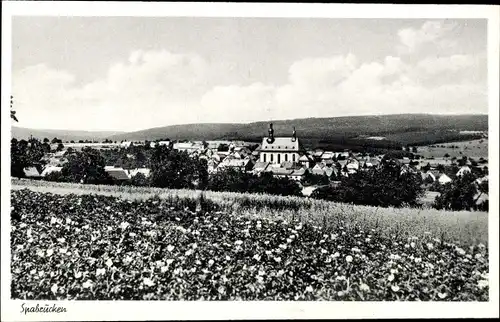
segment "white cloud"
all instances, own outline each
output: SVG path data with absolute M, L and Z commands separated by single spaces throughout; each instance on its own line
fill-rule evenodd
M 205 122 L 249 122 L 254 121 L 260 117 L 273 113 L 272 108 L 274 104 L 274 87 L 269 85 L 265 85 L 261 83 L 255 83 L 248 86 L 217 86 L 206 93 L 201 99 L 202 117 Z
M 401 44 L 398 48 L 401 53 L 411 53 L 417 51 L 422 46 L 428 43 L 433 43 L 439 46 L 448 47 L 452 46 L 456 43 L 450 39 L 445 37 L 447 34 L 455 28 L 455 24 L 439 21 L 427 21 L 422 25 L 420 29 L 406 28 L 399 31 L 398 34 Z
M 447 57 L 429 57 L 422 60 L 417 64 L 417 68 L 428 74 L 437 74 L 450 71 L 454 72 L 470 68 L 480 63 L 479 59 L 480 58 L 472 55 L 454 55 Z
M 41 64 L 26 68 L 13 75 L 14 94 L 21 126 L 32 127 L 101 130 L 134 130 L 165 125 L 201 122 L 248 122 L 265 120 L 352 115 L 405 113 L 462 113 L 487 112 L 486 77 L 473 76 L 485 63 L 485 55 L 454 55 L 442 57 L 429 56 L 415 63 L 410 63 L 401 57 L 389 56 L 380 61 L 359 62 L 355 55 L 312 58 L 301 59 L 289 66 L 287 83 L 281 84 L 266 84 L 257 82 L 249 85 L 218 86 L 209 79 L 208 65 L 203 58 L 193 54 L 175 54 L 165 51 L 134 51 L 126 61 L 112 65 L 103 78 L 81 85 L 76 84 L 75 76 L 65 71 L 58 71 Z M 403 32 L 402 43 L 409 48 L 416 48 L 420 44 L 438 39 L 443 28 L 436 24 L 425 25 L 417 32 Z
M 165 51 L 135 51 L 130 56 L 128 62 L 115 64 L 108 70 L 105 78 L 80 86 L 74 86 L 75 77 L 68 72 L 55 70 L 43 65 L 39 65 L 23 69 L 13 75 L 13 90 L 19 117 L 22 122 L 22 126 L 33 127 L 108 129 L 137 129 L 174 123 L 182 123 L 187 119 L 197 120 L 199 98 L 205 90 L 205 78 L 206 63 L 200 56 L 188 54 L 175 54 Z

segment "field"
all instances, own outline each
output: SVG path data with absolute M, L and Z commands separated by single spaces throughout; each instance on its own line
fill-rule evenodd
M 471 157 L 477 160 L 477 159 L 481 158 L 488 159 L 488 139 L 480 139 L 482 140 L 477 140 L 457 142 L 441 143 L 430 146 L 426 146 L 418 147 L 418 154 L 426 158 L 432 157 L 437 158 L 442 158 L 445 154 L 449 154 L 451 159 L 453 157 L 460 158 L 463 156 Z
M 488 301 L 488 273 L 487 213 L 451 212 L 408 209 L 392 210 L 343 205 L 306 199 L 193 191 L 81 185 L 12 180 L 11 213 L 12 284 L 10 293 L 14 299 L 36 300 L 74 299 L 125 300 L 322 300 L 355 301 L 393 300 L 422 301 Z
M 488 245 L 488 214 L 484 212 L 466 211 L 454 212 L 425 208 L 421 209 L 399 208 L 383 208 L 335 203 L 327 201 L 298 197 L 287 197 L 257 194 L 246 194 L 226 192 L 216 192 L 206 191 L 203 196 L 215 205 L 219 210 L 237 216 L 248 216 L 273 219 L 278 218 L 290 220 L 299 219 L 303 222 L 308 222 L 328 228 L 336 228 L 341 222 L 349 232 L 350 228 L 361 227 L 366 230 L 375 229 L 388 237 L 394 234 L 406 238 L 414 236 L 421 238 L 431 234 L 444 240 L 468 246 L 480 243 Z M 86 185 L 17 179 L 11 179 L 12 189 L 17 190 L 25 188 L 40 192 L 50 192 L 60 194 L 86 194 L 93 193 L 101 195 L 112 196 L 130 200 L 143 200 L 155 196 L 173 203 L 179 199 L 187 200 L 191 203 L 196 202 L 202 192 L 191 190 L 179 190 L 143 187 L 94 185 Z

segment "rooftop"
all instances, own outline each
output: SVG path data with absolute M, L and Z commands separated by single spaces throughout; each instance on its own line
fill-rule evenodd
M 261 148 L 260 146 L 260 151 L 290 151 L 297 152 L 303 149 L 302 148 L 299 142 L 299 139 L 295 139 L 294 142 L 292 137 L 275 137 L 272 143 L 267 142 L 268 137 L 264 137 L 262 141 Z

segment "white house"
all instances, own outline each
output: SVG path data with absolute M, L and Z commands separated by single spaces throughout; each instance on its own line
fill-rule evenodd
M 126 148 L 131 147 L 129 146 L 133 143 L 128 141 L 124 141 L 120 143 L 120 147 L 122 148 Z
M 445 174 L 441 174 L 439 177 L 438 182 L 443 185 L 447 183 L 452 182 L 452 179 L 448 176 Z
M 140 173 L 144 175 L 145 177 L 149 177 L 151 172 L 152 171 L 148 168 L 137 168 L 129 171 L 129 175 L 131 178 L 135 176 Z
M 59 166 L 47 165 L 42 172 L 41 175 L 43 177 L 47 176 L 48 174 L 62 171 L 62 167 Z
M 301 165 L 307 168 L 310 168 L 313 162 L 313 161 L 312 157 L 306 154 L 305 154 L 301 156 L 298 161 Z
M 457 177 L 461 176 L 467 173 L 471 173 L 471 171 L 470 167 L 466 166 L 464 166 L 459 169 L 459 170 L 456 174 Z
M 40 173 L 38 171 L 36 167 L 27 167 L 23 169 L 23 171 L 26 177 L 31 178 L 38 178 L 40 177 Z

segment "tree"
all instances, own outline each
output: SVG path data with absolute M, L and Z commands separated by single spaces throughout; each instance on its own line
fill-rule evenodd
M 341 183 L 336 187 L 331 187 L 321 188 L 314 191 L 311 197 L 321 199 L 364 205 L 387 207 L 391 206 L 394 207 L 413 206 L 417 205 L 419 197 L 423 194 L 422 179 L 420 175 L 409 171 L 401 173 L 401 167 L 397 164 L 393 162 L 383 162 L 380 167 L 357 172 L 341 179 Z
M 422 171 L 426 172 L 430 170 L 431 168 L 431 167 L 430 163 L 427 163 L 423 168 L 422 166 Z
M 17 111 L 13 110 L 13 106 L 14 100 L 13 102 L 13 97 L 11 94 L 10 99 L 10 115 L 11 119 L 15 121 L 15 122 L 19 122 L 16 116 L 16 112 Z
M 44 138 L 43 141 L 43 143 L 50 143 L 50 140 L 48 138 Z
M 416 154 L 417 152 L 418 154 L 418 150 L 416 146 L 413 146 L 412 148 L 412 152 Z
M 14 177 L 24 177 L 24 168 L 31 166 L 35 166 L 39 167 L 42 165 L 40 160 L 44 155 L 44 148 L 41 142 L 35 139 L 30 139 L 30 141 L 22 140 L 18 141 L 17 139 L 13 138 L 11 141 L 11 175 Z
M 435 198 L 434 207 L 438 209 L 452 210 L 456 211 L 463 210 L 470 210 L 475 208 L 475 197 L 478 191 L 478 189 L 475 183 L 475 178 L 471 173 L 467 173 L 462 176 L 458 177 L 453 181 L 444 185 L 440 194 Z
M 56 151 L 60 151 L 64 150 L 64 145 L 62 143 L 58 143 L 58 145 L 56 149 Z
M 80 152 L 73 154 L 68 157 L 68 162 L 64 164 L 61 173 L 70 182 L 96 184 L 109 184 L 114 181 L 109 176 L 104 169 L 105 167 L 105 161 L 100 152 L 97 150 L 90 148 L 85 148 Z
M 459 166 L 463 166 L 466 165 L 467 161 L 467 157 L 465 156 L 462 157 L 462 158 L 457 161 L 459 162 L 457 162 Z
M 324 175 L 320 175 L 311 173 L 307 170 L 301 182 L 304 186 L 321 185 L 325 185 L 329 184 L 329 180 L 328 176 Z
M 149 186 L 150 182 L 150 180 L 142 173 L 137 173 L 136 175 L 131 178 L 130 184 L 134 186 Z
M 180 152 L 172 150 L 165 146 L 156 146 L 151 157 L 151 182 L 152 186 L 164 188 L 170 188 L 179 189 L 183 188 L 192 189 L 201 181 L 205 181 L 206 180 L 200 172 L 200 160 L 197 158 L 192 158 L 185 152 Z
M 270 172 L 264 172 L 259 176 L 243 172 L 243 171 L 232 168 L 228 168 L 213 175 L 209 178 L 208 190 L 217 191 L 243 192 L 258 193 L 263 193 L 287 196 L 301 196 L 301 189 L 297 183 L 287 178 L 275 178 Z
M 136 152 L 135 157 L 136 155 L 136 161 L 138 165 L 142 167 L 143 165 L 147 160 L 147 159 L 142 149 L 140 149 Z
M 222 143 L 220 144 L 219 145 L 217 149 L 217 151 L 224 152 L 229 151 L 229 145 Z

